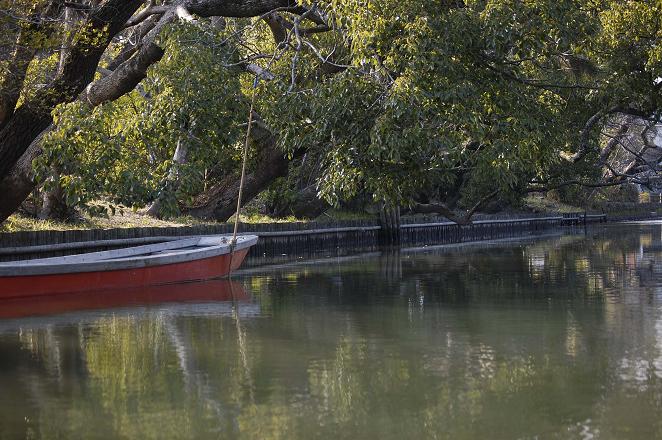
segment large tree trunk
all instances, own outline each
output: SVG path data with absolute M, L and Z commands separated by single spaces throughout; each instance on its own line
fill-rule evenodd
M 183 213 L 202 219 L 211 219 L 219 221 L 226 221 L 235 213 L 239 190 L 240 176 L 232 175 L 227 177 L 204 194 L 198 197 L 193 206 L 184 208 Z M 282 152 L 277 149 L 270 149 L 261 155 L 260 163 L 257 168 L 246 176 L 242 198 L 242 206 L 249 202 L 272 183 L 276 179 L 287 174 L 289 161 Z
M 277 146 L 276 138 L 257 118 L 252 132 L 251 141 L 252 146 L 259 149 L 259 153 L 256 168 L 246 175 L 242 197 L 242 206 L 249 202 L 256 196 L 270 185 L 274 180 L 287 174 L 289 166 L 289 160 L 283 152 Z M 199 218 L 226 221 L 235 213 L 239 193 L 240 175 L 230 175 L 198 197 L 192 205 L 183 209 L 183 213 Z
M 500 190 L 496 190 L 486 195 L 467 211 L 459 214 L 450 209 L 445 204 L 437 203 L 426 204 L 415 202 L 410 207 L 410 212 L 416 214 L 416 213 L 427 214 L 438 214 L 458 224 L 465 225 L 472 223 L 471 218 L 480 208 L 496 196 Z
M 14 110 L 11 103 L 14 98 L 8 95 L 2 96 L 0 116 L 0 223 L 17 209 L 34 188 L 31 167 L 32 160 L 41 153 L 38 136 L 52 124 L 51 111 L 59 104 L 72 101 L 78 97 L 93 106 L 116 99 L 134 88 L 146 75 L 147 68 L 161 59 L 164 51 L 153 42 L 162 27 L 174 20 L 176 15 L 171 8 L 160 19 L 148 18 L 141 32 L 141 45 L 125 52 L 113 65 L 113 73 L 90 85 L 98 66 L 99 61 L 111 40 L 124 28 L 131 17 L 145 0 L 108 0 L 95 6 L 86 14 L 74 44 L 66 44 L 66 54 L 53 80 Z M 296 5 L 296 0 L 184 0 L 179 5 L 191 13 L 203 16 L 249 17 L 261 15 L 277 8 L 287 7 L 298 13 L 306 10 Z M 24 62 L 11 67 L 22 71 L 26 66 Z M 29 58 L 29 54 L 19 54 L 22 59 Z M 5 90 L 14 90 L 13 85 Z M 98 38 L 88 38 L 91 34 Z M 21 78 L 22 74 L 13 78 Z
M 157 45 L 150 43 L 145 45 L 132 57 L 123 63 L 113 72 L 89 85 L 84 92 L 79 95 L 79 99 L 94 106 L 105 102 L 114 100 L 133 89 L 140 81 L 146 77 L 148 67 L 162 58 L 164 51 Z M 25 152 L 11 169 L 5 178 L 0 181 L 0 222 L 6 220 L 22 203 L 34 189 L 36 185 L 32 171 L 32 161 L 42 153 L 41 144 L 44 135 L 52 129 L 52 124 L 45 129 L 36 137 Z M 46 121 L 51 120 L 49 115 Z
M 12 169 L 8 176 L 0 181 L 0 222 L 6 220 L 11 214 L 15 212 L 18 208 L 36 187 L 32 165 L 32 161 L 42 153 L 41 144 L 43 137 L 49 130 L 45 130 L 34 141 Z
M 52 123 L 51 111 L 59 104 L 74 100 L 92 80 L 96 71 L 100 58 L 113 37 L 121 30 L 125 23 L 144 1 L 142 0 L 109 0 L 91 11 L 87 19 L 82 23 L 79 38 L 67 53 L 61 71 L 49 85 L 44 87 L 19 106 L 0 131 L 0 179 L 4 179 L 39 134 Z
M 315 185 L 305 188 L 304 188 L 290 207 L 291 214 L 297 218 L 308 219 L 312 219 L 321 215 L 332 206 L 324 200 L 319 198 L 317 189 Z
M 60 182 L 60 174 L 56 166 L 52 166 L 52 172 L 53 184 L 51 188 L 42 190 L 42 204 L 38 216 L 41 219 L 69 220 L 74 214 L 74 208 L 67 205 L 64 189 Z M 60 55 L 56 74 L 62 74 L 71 45 L 72 32 L 77 15 L 72 8 L 66 6 L 65 10 L 64 25 L 65 34 L 60 50 Z

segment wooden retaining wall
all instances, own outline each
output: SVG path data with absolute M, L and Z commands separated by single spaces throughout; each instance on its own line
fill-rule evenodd
M 377 221 L 361 220 L 359 221 L 253 224 L 241 224 L 241 233 L 253 233 L 260 237 L 259 243 L 252 248 L 245 265 L 274 263 L 327 255 L 342 255 L 359 251 L 377 250 L 380 227 Z M 233 225 L 227 224 L 182 227 L 110 229 L 0 233 L 0 261 L 45 257 L 118 248 L 126 246 L 129 241 L 137 238 L 141 243 L 146 244 L 187 236 L 221 234 L 231 234 Z M 401 232 L 401 245 L 428 245 L 524 236 L 551 229 L 587 223 L 605 221 L 606 217 L 602 215 L 587 216 L 574 214 L 561 216 L 534 216 L 523 218 L 511 218 L 478 220 L 468 225 L 460 225 L 440 219 L 427 219 L 423 221 L 412 219 L 402 219 Z M 49 249 L 49 245 L 67 243 L 67 250 L 56 253 Z

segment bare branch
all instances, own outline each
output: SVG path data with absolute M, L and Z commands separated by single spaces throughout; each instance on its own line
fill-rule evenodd
M 620 106 L 615 106 L 608 109 L 601 109 L 590 118 L 589 118 L 581 132 L 580 143 L 579 147 L 575 153 L 564 151 L 560 152 L 561 158 L 572 163 L 576 163 L 583 158 L 591 151 L 596 151 L 599 147 L 590 145 L 590 140 L 591 132 L 595 127 L 605 116 L 618 113 L 640 117 L 641 114 L 645 114 L 646 113 L 636 109 Z
M 627 134 L 630 127 L 629 123 L 624 123 L 619 127 L 617 131 L 613 136 L 607 143 L 605 148 L 601 151 L 598 163 L 601 166 L 606 164 L 614 148 L 618 145 L 622 145 L 621 138 Z
M 146 77 L 148 68 L 162 58 L 164 50 L 154 43 L 150 43 L 144 45 L 138 53 L 102 78 L 88 85 L 81 96 L 83 100 L 93 106 L 106 102 L 114 100 L 136 88 L 140 81 Z
M 288 11 L 295 12 L 300 10 L 296 0 L 185 0 L 182 5 L 191 13 L 203 17 L 221 16 L 228 17 L 255 17 L 275 11 Z

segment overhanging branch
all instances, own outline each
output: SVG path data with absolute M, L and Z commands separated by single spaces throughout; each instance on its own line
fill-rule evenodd
M 438 203 L 430 204 L 416 203 L 410 208 L 412 213 L 431 214 L 437 214 L 447 218 L 447 219 L 461 225 L 471 224 L 471 218 L 476 212 L 479 209 L 486 203 L 497 195 L 500 190 L 495 190 L 480 199 L 476 204 L 463 214 L 458 214 L 443 204 Z

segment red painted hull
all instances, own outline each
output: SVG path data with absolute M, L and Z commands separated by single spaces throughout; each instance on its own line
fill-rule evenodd
M 175 302 L 208 302 L 231 301 L 246 301 L 250 299 L 241 284 L 227 280 L 210 280 L 206 281 L 145 287 L 118 290 L 92 291 L 35 297 L 23 298 L 13 298 L 0 300 L 0 319 L 17 318 L 32 316 L 42 316 L 77 311 L 105 309 Z
M 56 294 L 121 289 L 170 284 L 192 281 L 207 280 L 224 277 L 241 265 L 249 249 L 245 248 L 228 254 L 192 261 L 156 266 L 110 271 L 70 273 L 46 275 L 0 277 L 0 299 L 38 296 Z

